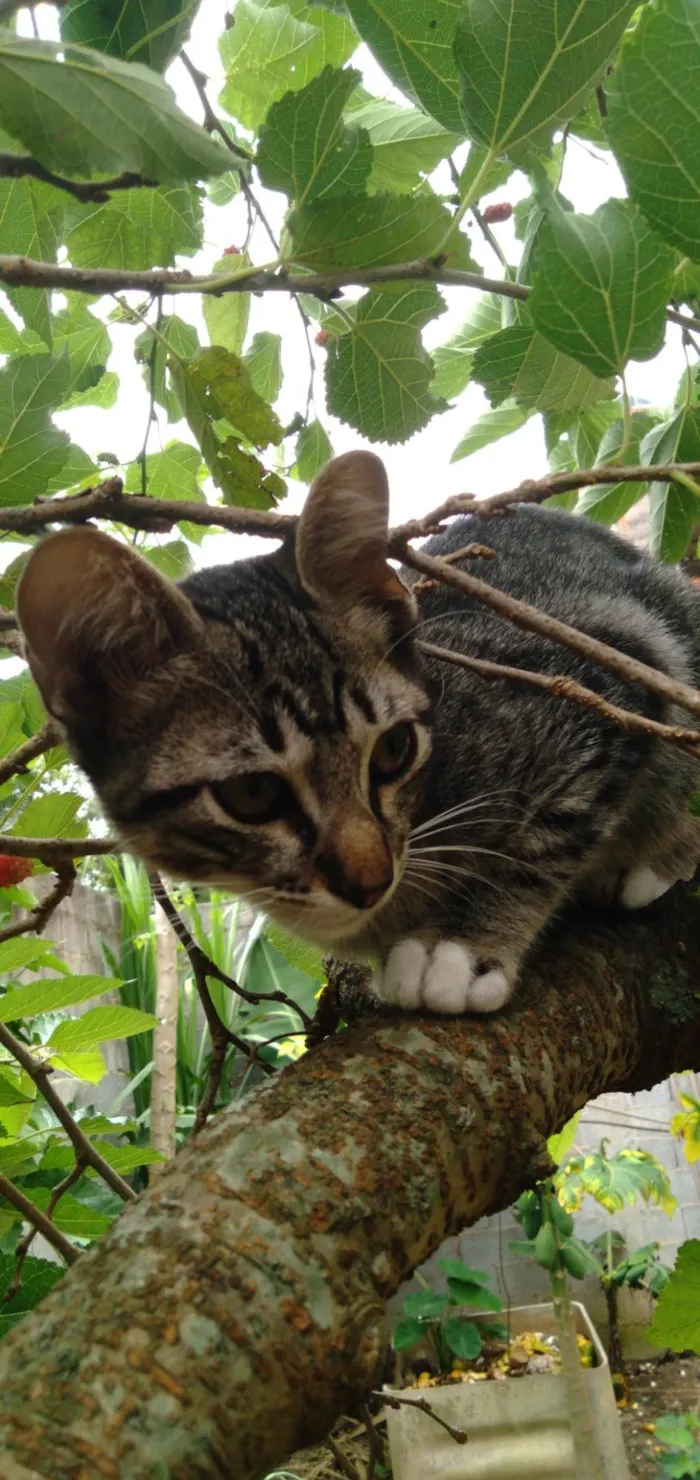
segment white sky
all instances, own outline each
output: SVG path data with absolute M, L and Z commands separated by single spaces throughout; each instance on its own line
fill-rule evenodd
M 371 445 L 386 461 L 392 492 L 392 516 L 395 522 L 420 514 L 447 495 L 463 491 L 485 494 L 514 485 L 522 478 L 539 476 L 548 471 L 540 418 L 535 416 L 520 431 L 456 464 L 450 464 L 450 455 L 469 427 L 489 405 L 482 389 L 473 383 L 452 410 L 434 418 L 427 428 L 402 446 Z M 125 326 L 112 327 L 114 349 L 109 366 L 120 374 L 120 397 L 112 409 L 80 408 L 55 418 L 90 455 L 109 451 L 126 460 L 133 459 L 142 447 L 147 413 L 145 390 L 132 356 L 133 332 Z M 253 299 L 248 335 L 265 328 L 282 335 L 284 380 L 277 408 L 282 423 L 287 425 L 296 411 L 304 411 L 308 378 L 307 350 L 297 310 L 281 293 Z M 626 193 L 615 163 L 572 138 L 569 142 L 561 188 L 579 211 L 589 212 L 607 198 Z M 671 402 L 684 365 L 680 329 L 669 326 L 666 347 L 654 361 L 629 365 L 629 394 L 662 406 Z M 214 107 L 223 79 L 217 45 L 228 0 L 204 0 L 187 49 L 195 64 L 210 76 L 209 95 Z M 225 246 L 243 242 L 246 222 L 244 203 L 238 197 L 224 209 L 205 204 L 205 246 L 195 257 L 182 260 L 194 271 L 208 271 Z M 442 289 L 448 311 L 428 326 L 423 335 L 428 349 L 446 340 L 461 324 L 474 300 L 470 289 Z M 192 552 L 196 565 L 226 561 L 270 543 L 223 533 L 210 538 Z M 323 387 L 323 350 L 317 350 L 316 411 L 329 432 L 336 453 L 362 445 L 360 434 L 327 415 Z M 175 62 L 167 74 L 181 107 L 199 121 L 202 112 L 194 87 L 180 62 Z M 352 61 L 364 74 L 365 85 L 377 95 L 399 99 L 364 45 Z M 174 438 L 193 441 L 186 424 L 170 425 L 159 408 L 159 424 L 152 429 L 148 450 L 155 451 Z M 476 230 L 471 231 L 474 255 L 487 274 L 502 277 L 501 265 Z M 206 344 L 198 297 L 182 296 L 164 303 L 197 325 Z M 278 193 L 259 191 L 267 216 L 276 228 L 281 221 L 286 198 Z M 507 258 L 517 262 L 520 250 L 510 222 L 494 227 Z M 519 174 L 491 198 L 515 201 L 530 193 L 527 181 Z M 41 36 L 57 35 L 57 12 L 46 5 L 36 10 Z M 259 227 L 254 234 L 251 252 L 254 261 L 267 262 L 272 250 Z M 306 488 L 290 480 L 285 512 L 295 512 L 303 501 Z M 23 29 L 30 29 L 26 11 L 20 17 Z M 112 305 L 106 299 L 102 311 L 106 314 Z

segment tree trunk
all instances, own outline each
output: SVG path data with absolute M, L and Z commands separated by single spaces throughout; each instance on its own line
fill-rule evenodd
M 44 1303 L 0 1345 L 0 1448 L 4 1480 L 215 1480 L 257 1480 L 295 1448 L 324 1435 L 335 1418 L 378 1379 L 386 1338 L 383 1305 L 404 1278 L 449 1235 L 508 1204 L 545 1169 L 545 1139 L 590 1098 L 606 1090 L 639 1090 L 700 1063 L 700 906 L 689 889 L 678 888 L 668 900 L 620 923 L 566 921 L 534 961 L 513 1006 L 491 1019 L 377 1015 L 326 1042 L 234 1109 L 221 1115 L 165 1169 L 150 1192 L 128 1207 L 100 1246 L 83 1257 Z

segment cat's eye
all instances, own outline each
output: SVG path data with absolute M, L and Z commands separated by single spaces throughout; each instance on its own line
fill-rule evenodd
M 371 758 L 371 767 L 377 779 L 386 781 L 395 779 L 408 769 L 415 757 L 417 746 L 416 732 L 412 723 L 403 721 L 398 723 L 379 737 L 374 747 Z
M 211 785 L 214 795 L 221 806 L 237 820 L 253 823 L 261 823 L 277 819 L 283 812 L 289 800 L 289 790 L 287 782 L 279 775 L 273 772 L 261 771 L 237 775 Z

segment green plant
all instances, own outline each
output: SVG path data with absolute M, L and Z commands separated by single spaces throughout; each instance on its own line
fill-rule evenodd
M 644 1290 L 657 1299 L 667 1282 L 672 1271 L 659 1259 L 659 1243 L 651 1242 L 628 1253 L 624 1238 L 615 1230 L 608 1230 L 585 1244 L 599 1264 L 599 1278 L 605 1295 L 608 1315 L 608 1351 L 611 1367 L 614 1372 L 621 1372 L 625 1369 L 620 1335 L 618 1299 L 619 1291 L 624 1287 Z
M 700 1480 L 700 1420 L 693 1412 L 682 1415 L 668 1415 L 658 1420 L 655 1425 L 655 1438 L 664 1448 L 666 1452 L 660 1460 L 659 1479 L 678 1480 Z
M 503 1304 L 499 1296 L 488 1289 L 489 1277 L 481 1271 L 474 1270 L 458 1259 L 437 1260 L 438 1266 L 447 1276 L 447 1294 L 425 1289 L 409 1293 L 404 1299 L 402 1317 L 393 1328 L 392 1343 L 396 1351 L 409 1350 L 426 1340 L 434 1355 L 440 1372 L 449 1372 L 457 1359 L 472 1361 L 479 1356 L 484 1342 L 494 1338 L 507 1339 L 507 1327 L 477 1315 L 465 1315 L 467 1311 L 502 1311 Z

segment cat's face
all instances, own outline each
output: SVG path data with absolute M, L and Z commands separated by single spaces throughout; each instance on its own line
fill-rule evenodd
M 386 559 L 387 493 L 383 467 L 370 453 L 337 458 L 314 483 L 292 548 L 193 576 L 178 589 L 131 550 L 93 529 L 77 529 L 49 538 L 35 549 L 21 584 L 17 605 L 30 663 L 49 710 L 62 723 L 74 755 L 91 779 L 106 811 L 128 846 L 155 869 L 243 894 L 294 932 L 329 946 L 363 933 L 387 904 L 400 879 L 430 743 L 429 701 L 412 652 L 414 603 Z

